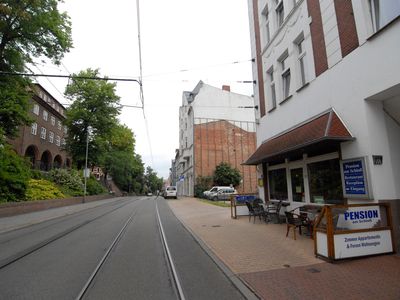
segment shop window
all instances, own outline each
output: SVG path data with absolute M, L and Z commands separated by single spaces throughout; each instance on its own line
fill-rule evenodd
M 340 169 L 339 159 L 333 159 L 324 161 L 308 164 L 309 179 L 310 193 L 310 200 L 312 203 L 325 204 L 343 204 L 344 202 L 342 184 L 341 178 Z
M 290 172 L 292 189 L 292 193 L 293 201 L 296 202 L 305 202 L 304 184 L 303 179 L 303 168 L 297 168 L 295 169 L 291 169 Z
M 272 170 L 268 172 L 269 181 L 270 199 L 283 200 L 287 200 L 288 198 L 287 182 L 286 173 L 286 169 L 275 169 L 277 170 Z

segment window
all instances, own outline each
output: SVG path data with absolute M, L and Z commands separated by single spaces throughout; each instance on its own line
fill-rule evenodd
M 43 114 L 42 114 L 44 122 L 45 121 L 49 120 L 48 119 L 48 112 L 45 110 L 43 110 Z
M 369 0 L 373 27 L 375 32 L 378 31 L 393 20 L 400 15 L 400 1 L 376 0 Z
M 278 26 L 276 27 L 280 27 L 283 23 L 284 19 L 284 11 L 283 0 L 279 0 L 281 1 L 277 1 L 276 12 L 277 24 Z
M 58 129 L 61 130 L 62 130 L 62 125 L 61 121 L 58 121 L 57 124 Z
M 54 142 L 54 133 L 51 131 L 49 131 L 49 142 L 52 143 Z
M 57 135 L 56 138 L 56 145 L 59 146 L 60 146 L 61 139 L 59 135 Z
M 344 202 L 342 184 L 341 178 L 340 169 L 339 159 L 333 159 L 331 160 L 321 161 L 319 162 L 308 164 L 309 181 L 310 191 L 310 200 L 312 203 L 329 204 L 343 204 Z
M 265 32 L 265 44 L 268 44 L 270 41 L 270 30 L 269 19 L 269 15 L 268 6 L 266 5 L 262 12 L 263 17 L 264 15 L 265 24 L 265 28 L 264 26 Z
M 306 53 L 304 47 L 304 38 L 301 34 L 301 36 L 296 43 L 297 47 L 298 55 L 299 77 L 300 81 L 300 86 L 304 86 L 305 85 L 307 81 L 306 66 Z
M 44 139 L 45 141 L 46 137 L 46 128 L 42 127 L 41 128 L 41 136 L 40 134 L 41 139 Z
M 64 126 L 64 134 L 67 134 L 68 130 L 67 126 Z
M 282 168 L 283 169 L 272 170 L 268 172 L 269 181 L 270 199 L 281 200 L 287 200 L 288 198 L 287 182 L 286 173 L 286 169 Z
M 55 125 L 55 117 L 53 116 L 51 116 L 51 123 L 54 127 Z
M 267 77 L 269 85 L 269 88 L 270 94 L 268 98 L 269 98 L 269 110 L 276 108 L 276 99 L 275 84 L 274 79 L 273 68 L 270 68 L 267 72 Z
M 64 147 L 66 145 L 66 141 L 64 137 L 61 141 L 61 145 Z
M 286 54 L 280 61 L 282 73 L 281 78 L 282 76 L 282 90 L 283 100 L 284 100 L 289 97 L 290 93 L 290 85 L 291 77 L 290 68 L 288 64 L 288 55 Z
M 36 135 L 37 135 L 37 123 L 33 123 L 31 126 L 31 134 Z
M 39 115 L 39 105 L 38 104 L 34 104 L 33 111 L 34 114 Z

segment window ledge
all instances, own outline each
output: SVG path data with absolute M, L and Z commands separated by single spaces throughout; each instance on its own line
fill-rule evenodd
M 296 90 L 296 92 L 299 92 L 309 85 L 309 82 L 306 82 L 306 83 Z
M 268 110 L 268 113 L 271 113 L 276 110 L 276 106 Z
M 292 98 L 292 95 L 290 95 L 284 99 L 279 103 L 280 105 L 286 102 L 291 98 Z

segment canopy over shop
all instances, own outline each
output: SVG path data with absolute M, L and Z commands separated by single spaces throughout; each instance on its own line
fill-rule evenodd
M 332 108 L 325 112 L 314 117 L 262 143 L 244 164 L 251 165 L 262 165 L 262 172 L 265 200 L 288 200 L 293 203 L 340 204 L 344 202 L 340 164 L 340 143 L 355 140 L 352 135 Z

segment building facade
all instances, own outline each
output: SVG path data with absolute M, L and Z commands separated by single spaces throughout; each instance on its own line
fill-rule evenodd
M 230 92 L 230 86 L 225 86 L 221 89 L 215 88 L 200 81 L 192 92 L 183 92 L 182 105 L 179 111 L 179 146 L 175 160 L 176 175 L 178 191 L 178 195 L 194 196 L 196 182 L 202 178 L 212 176 L 217 165 L 225 161 L 240 171 L 242 176 L 242 182 L 237 191 L 248 193 L 257 191 L 255 166 L 243 166 L 242 164 L 255 149 L 254 101 L 251 97 Z
M 62 124 L 65 119 L 65 107 L 62 105 L 39 84 L 33 85 L 33 96 L 31 100 L 31 110 L 29 113 L 34 121 L 31 126 L 24 126 L 20 128 L 19 136 L 15 139 L 8 141 L 13 147 L 16 152 L 21 156 L 28 157 L 33 168 L 47 171 L 53 168 L 70 168 L 72 164 L 71 158 L 64 149 L 65 147 L 65 139 L 67 132 L 67 127 Z
M 257 149 L 246 163 L 258 166 L 258 177 L 264 181 L 264 186 L 259 191 L 263 199 L 286 199 L 294 207 L 308 203 L 322 204 L 339 203 L 374 203 L 390 201 L 394 219 L 399 219 L 400 179 L 400 60 L 398 56 L 400 49 L 400 2 L 381 0 L 352 1 L 332 0 L 248 0 L 249 9 L 252 53 L 254 59 L 253 74 L 255 81 L 255 102 L 260 108 L 257 112 Z M 347 176 L 347 172 L 353 172 L 354 176 Z

